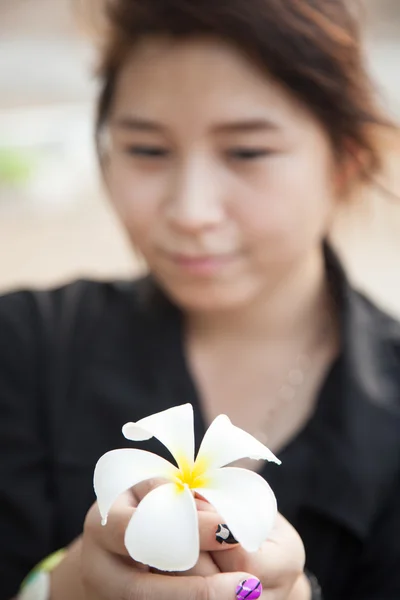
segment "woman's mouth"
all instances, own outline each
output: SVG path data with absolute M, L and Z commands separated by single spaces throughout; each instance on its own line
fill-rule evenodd
M 178 254 L 170 254 L 169 257 L 175 266 L 182 271 L 190 275 L 199 276 L 212 276 L 217 274 L 231 264 L 235 258 L 235 254 L 231 253 L 218 254 L 196 255 L 195 256 L 182 254 L 176 253 Z

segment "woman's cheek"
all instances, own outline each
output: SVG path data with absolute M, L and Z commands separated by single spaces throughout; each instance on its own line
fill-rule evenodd
M 144 177 L 124 177 L 122 173 L 120 177 L 114 177 L 112 186 L 110 186 L 111 198 L 112 203 L 123 223 L 130 233 L 140 234 L 145 229 L 149 229 L 155 224 L 162 200 L 162 196 L 163 188 L 156 178 Z
M 280 181 L 275 184 L 270 180 L 260 189 L 256 191 L 252 190 L 243 196 L 243 201 L 236 204 L 236 218 L 241 224 L 242 228 L 249 237 L 249 241 L 262 239 L 274 241 L 285 237 L 293 233 L 303 216 L 304 212 L 300 210 L 300 203 L 296 197 L 298 193 L 293 185 L 283 185 Z
M 237 219 L 240 223 L 248 243 L 277 260 L 285 260 L 314 244 L 324 235 L 327 228 L 330 203 L 327 193 L 326 185 L 310 185 L 309 177 L 292 170 L 286 175 L 282 172 L 277 172 L 274 176 L 270 176 L 258 192 L 247 195 L 246 202 L 237 205 L 236 210 Z

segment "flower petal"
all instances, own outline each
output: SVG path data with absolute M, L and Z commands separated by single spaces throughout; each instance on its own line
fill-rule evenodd
M 145 496 L 136 509 L 127 528 L 125 536 L 125 545 L 131 557 L 135 560 L 151 567 L 164 571 L 185 571 L 190 569 L 197 563 L 199 556 L 199 537 L 197 512 L 194 497 L 188 487 L 180 488 L 175 484 L 171 483 L 157 487 Z
M 127 423 L 123 428 L 123 433 L 126 438 L 133 441 L 141 441 L 155 437 L 165 445 L 174 457 L 178 464 L 193 465 L 194 461 L 194 441 L 193 408 L 191 404 L 187 404 L 171 408 L 147 417 L 140 420 L 136 423 Z
M 94 489 L 97 497 L 99 509 L 103 520 L 103 524 L 106 524 L 108 512 L 110 511 L 112 505 L 120 494 L 144 480 L 157 477 L 173 479 L 177 470 L 176 467 L 161 457 L 146 451 L 135 449 L 119 449 L 108 452 L 100 458 L 96 465 L 94 475 Z
M 221 415 L 216 417 L 209 427 L 202 441 L 196 460 L 205 470 L 218 468 L 243 458 L 262 459 L 281 464 L 281 462 L 269 449 L 250 434 L 232 424 L 229 418 L 225 415 Z
M 258 474 L 245 469 L 227 467 L 207 474 L 208 479 L 207 486 L 195 490 L 209 502 L 213 505 L 228 526 L 233 535 L 246 551 L 255 552 L 267 538 L 275 522 L 277 511 L 277 505 L 275 496 L 269 484 Z

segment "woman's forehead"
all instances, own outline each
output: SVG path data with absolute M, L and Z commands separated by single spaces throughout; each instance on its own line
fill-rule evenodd
M 292 118 L 304 119 L 304 110 L 290 93 L 248 59 L 233 46 L 220 40 L 209 38 L 192 39 L 178 42 L 164 39 L 150 38 L 137 46 L 129 55 L 121 70 L 114 102 L 114 109 L 119 113 L 130 113 L 130 116 L 140 116 L 144 118 L 166 118 L 170 114 L 180 113 L 181 117 L 189 113 L 201 115 L 218 123 L 240 120 L 268 120 L 278 126 L 286 119 Z

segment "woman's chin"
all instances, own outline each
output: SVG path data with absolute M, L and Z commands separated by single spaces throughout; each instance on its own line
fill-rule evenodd
M 186 312 L 219 312 L 239 309 L 251 302 L 252 297 L 256 294 L 250 290 L 248 285 L 241 285 L 236 282 L 230 285 L 226 283 L 202 286 L 198 285 L 172 286 L 168 286 L 167 293 L 176 305 L 182 310 Z

